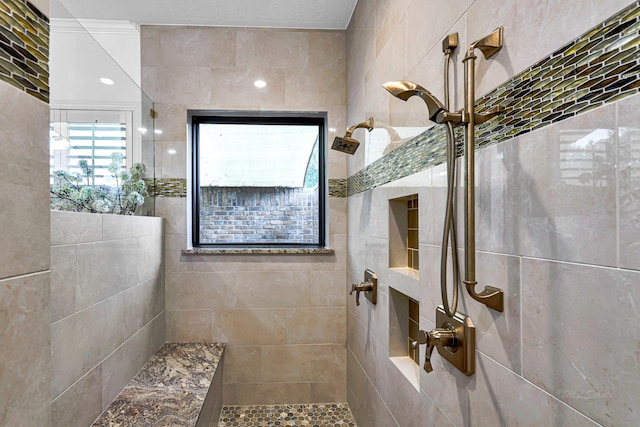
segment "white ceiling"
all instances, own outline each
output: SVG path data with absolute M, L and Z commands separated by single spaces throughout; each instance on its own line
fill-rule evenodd
M 313 29 L 346 29 L 358 0 L 60 0 L 76 19 L 128 20 L 139 24 L 250 27 Z

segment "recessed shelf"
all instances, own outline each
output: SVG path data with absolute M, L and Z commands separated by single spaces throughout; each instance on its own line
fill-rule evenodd
M 413 350 L 411 343 L 417 339 L 419 328 L 419 302 L 402 293 L 393 288 L 390 288 L 389 323 L 389 358 L 409 382 L 419 391 L 420 371 L 419 363 L 420 361 L 420 348 Z
M 403 197 L 389 200 L 389 268 L 395 269 L 400 272 L 408 273 L 412 270 L 417 278 L 419 267 L 419 203 L 417 193 Z

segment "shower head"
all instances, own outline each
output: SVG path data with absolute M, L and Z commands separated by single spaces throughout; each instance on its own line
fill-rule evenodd
M 373 129 L 374 125 L 374 118 L 370 117 L 367 121 L 357 124 L 348 128 L 343 138 L 336 136 L 333 143 L 331 148 L 335 150 L 343 152 L 349 154 L 354 154 L 360 144 L 360 142 L 354 138 L 352 138 L 352 134 L 356 129 L 361 128 L 366 128 L 370 133 Z
M 440 122 L 436 119 L 439 113 L 447 111 L 444 105 L 433 95 L 426 89 L 415 83 L 407 81 L 392 81 L 381 85 L 394 96 L 402 100 L 406 101 L 413 96 L 418 96 L 426 103 L 429 113 L 429 119 L 435 122 Z
M 354 154 L 360 144 L 359 140 L 349 137 L 342 137 L 336 136 L 333 143 L 331 148 L 335 150 L 343 152 L 349 154 Z

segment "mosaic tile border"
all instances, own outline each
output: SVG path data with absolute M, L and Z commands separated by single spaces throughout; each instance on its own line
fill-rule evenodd
M 339 427 L 357 427 L 348 405 L 344 403 L 319 403 L 317 404 L 257 405 L 235 406 L 224 406 L 219 420 L 218 427 L 237 427 L 252 426 L 256 427 L 279 426 L 297 426 L 320 427 L 324 426 Z
M 347 179 L 329 179 L 329 197 L 343 198 L 347 197 Z
M 640 2 L 636 1 L 620 12 L 517 75 L 477 101 L 477 111 L 482 112 L 496 105 L 502 105 L 507 112 L 476 127 L 476 147 L 484 148 L 566 119 L 640 92 Z M 435 126 L 351 176 L 347 179 L 347 195 L 351 196 L 440 164 L 445 161 L 445 132 L 443 126 Z M 459 144 L 458 155 L 462 155 L 463 147 Z M 462 128 L 457 128 L 457 134 L 462 135 Z
M 3 0 L 0 4 L 0 79 L 33 96 L 47 103 L 49 102 L 49 70 L 48 66 L 49 46 L 49 19 L 31 3 L 23 0 Z
M 187 181 L 183 178 L 156 178 L 154 179 L 145 179 L 145 183 L 147 187 L 147 190 L 150 196 L 170 198 L 187 198 Z
M 149 194 L 151 196 L 170 198 L 185 198 L 187 195 L 187 183 L 186 179 L 180 178 L 157 178 L 155 179 L 145 179 L 145 183 Z M 343 198 L 347 197 L 347 179 L 329 179 L 329 197 Z

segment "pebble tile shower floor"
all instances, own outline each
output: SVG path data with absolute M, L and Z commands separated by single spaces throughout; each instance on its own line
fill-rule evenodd
M 337 427 L 357 427 L 348 405 L 344 403 L 326 403 L 322 404 L 291 404 L 269 405 L 224 406 L 220 417 L 218 427 L 269 427 L 273 426 L 312 427 L 322 427 L 326 426 Z

